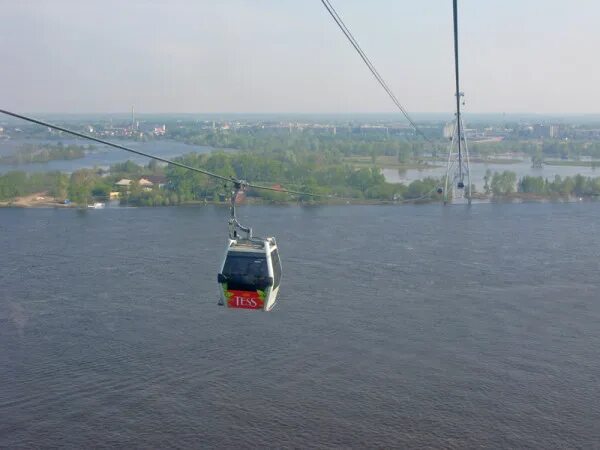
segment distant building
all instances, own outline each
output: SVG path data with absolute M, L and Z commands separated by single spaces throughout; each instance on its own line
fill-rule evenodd
M 131 185 L 132 181 L 132 180 L 124 178 L 115 183 L 116 186 L 123 187 L 128 187 Z
M 162 127 L 155 127 L 153 133 L 153 134 L 157 136 L 161 136 L 166 134 L 166 126 L 167 125 L 163 124 Z
M 146 175 L 140 178 L 139 184 L 145 186 L 149 186 L 151 187 L 156 186 L 161 189 L 165 187 L 168 183 L 168 179 L 164 176 L 160 175 Z
M 132 180 L 124 178 L 115 183 L 116 190 L 120 192 L 124 192 L 124 193 L 128 194 L 131 186 Z
M 549 128 L 549 133 L 550 137 L 555 139 L 560 137 L 560 134 L 561 130 L 559 125 L 551 125 Z
M 445 125 L 443 129 L 443 137 L 449 139 L 451 139 L 453 137 L 454 133 L 455 123 L 453 122 L 452 122 L 445 124 Z
M 138 183 L 139 185 L 145 188 L 152 188 L 154 184 L 150 181 L 143 177 L 138 181 Z
M 550 137 L 550 127 L 542 124 L 534 124 L 532 127 L 532 131 L 533 137 L 538 138 Z

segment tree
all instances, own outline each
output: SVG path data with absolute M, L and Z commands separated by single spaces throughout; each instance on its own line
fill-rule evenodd
M 151 172 L 151 173 L 156 174 L 159 170 L 158 164 L 157 160 L 153 159 L 151 159 L 148 164 L 147 167 Z
M 588 180 L 583 176 L 579 174 L 577 174 L 574 178 L 574 186 L 573 190 L 575 194 L 575 195 L 580 196 L 588 194 L 587 186 L 587 182 Z
M 504 195 L 512 193 L 515 191 L 516 175 L 514 172 L 508 171 L 503 171 L 502 173 L 494 172 L 491 182 L 491 189 L 494 195 Z
M 436 196 L 437 188 L 440 184 L 439 185 L 439 180 L 429 177 L 422 180 L 416 180 L 410 183 L 407 190 L 404 195 L 404 198 L 409 199 L 422 199 L 424 200 L 433 198 Z
M 542 177 L 524 176 L 519 182 L 519 192 L 526 193 L 531 193 L 543 195 L 547 192 L 546 186 L 546 182 Z
M 356 188 L 364 194 L 370 187 L 374 187 L 380 184 L 385 183 L 385 177 L 381 173 L 380 169 L 376 168 L 361 168 L 351 173 L 348 180 L 348 184 L 352 187 Z
M 97 177 L 93 170 L 87 169 L 81 169 L 71 174 L 68 190 L 69 197 L 71 201 L 81 206 L 83 205 L 87 205 L 91 198 L 91 190 L 97 178 Z
M 406 146 L 401 146 L 398 150 L 398 162 L 401 163 L 405 163 L 409 161 L 411 156 L 409 148 Z
M 55 180 L 54 185 L 51 190 L 50 193 L 55 199 L 59 200 L 63 200 L 67 198 L 69 184 L 69 180 L 68 176 L 62 173 L 57 173 Z
M 488 168 L 485 173 L 484 178 L 483 176 L 484 182 L 484 190 L 487 195 L 489 195 L 491 191 L 490 184 L 490 182 L 492 178 L 492 173 L 490 169 Z
M 110 197 L 110 193 L 112 190 L 112 186 L 103 179 L 96 179 L 91 188 L 91 195 L 94 197 L 99 197 L 103 199 L 106 199 Z
M 0 177 L 0 200 L 9 200 L 24 194 L 26 191 L 27 181 L 27 177 L 25 173 L 20 171 L 13 171 L 1 176 Z
M 143 167 L 130 160 L 123 163 L 117 163 L 110 166 L 110 172 L 113 174 L 133 174 L 137 175 L 142 173 Z
M 531 158 L 533 168 L 542 168 L 543 164 L 543 153 L 541 149 L 537 149 L 535 153 Z

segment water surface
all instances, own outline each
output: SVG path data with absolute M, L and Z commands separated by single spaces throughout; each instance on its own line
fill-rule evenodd
M 416 206 L 268 207 L 242 208 L 241 215 L 259 232 L 277 235 L 284 269 L 280 301 L 273 313 L 227 310 L 217 306 L 216 271 L 224 250 L 227 209 L 212 206 L 192 208 L 108 208 L 104 210 L 0 209 L 0 447 L 263 447 L 543 447 L 600 447 L 600 306 L 599 302 L 600 204 L 491 205 L 467 207 Z

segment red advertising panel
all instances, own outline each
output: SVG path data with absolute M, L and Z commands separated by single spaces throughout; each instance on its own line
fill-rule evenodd
M 261 299 L 258 292 L 254 291 L 249 291 L 227 290 L 226 293 L 228 307 L 232 308 L 253 309 L 263 309 L 264 303 L 263 299 Z

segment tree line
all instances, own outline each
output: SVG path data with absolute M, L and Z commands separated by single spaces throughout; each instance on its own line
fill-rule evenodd
M 0 157 L 0 164 L 9 164 L 11 165 L 33 163 L 42 163 L 57 160 L 70 160 L 84 157 L 86 150 L 93 149 L 93 146 L 67 145 L 66 146 L 59 142 L 57 145 L 49 144 L 37 145 L 31 144 L 24 144 L 19 147 L 16 153 Z
M 567 197 L 571 196 L 584 197 L 591 197 L 600 196 L 600 177 L 586 177 L 579 174 L 574 176 L 561 177 L 557 175 L 552 179 L 545 178 L 540 176 L 534 176 L 526 175 L 518 179 L 516 173 L 511 171 L 496 172 L 492 173 L 489 169 L 484 176 L 484 190 L 485 194 L 497 196 L 503 196 L 518 193 L 552 197 Z
M 219 200 L 228 197 L 231 187 L 204 175 L 175 166 L 162 166 L 153 161 L 145 167 L 129 161 L 113 165 L 106 171 L 99 169 L 80 169 L 69 175 L 57 172 L 30 174 L 16 171 L 0 176 L 0 200 L 4 201 L 32 193 L 45 191 L 59 200 L 68 199 L 77 204 L 84 205 L 94 200 L 107 200 L 113 190 L 120 189 L 122 201 L 130 205 L 149 206 L 170 205 L 193 201 Z M 223 176 L 246 180 L 269 187 L 281 187 L 309 193 L 370 200 L 396 200 L 435 197 L 434 192 L 441 181 L 430 178 L 413 182 L 409 185 L 387 183 L 380 169 L 373 167 L 355 169 L 349 164 L 336 164 L 323 160 L 314 154 L 282 153 L 275 157 L 267 157 L 252 153 L 235 153 L 215 152 L 210 154 L 190 154 L 175 160 L 191 166 L 202 168 Z M 246 195 L 266 201 L 290 201 L 291 197 L 283 193 L 259 190 L 252 190 Z M 143 175 L 162 175 L 166 179 L 163 187 L 154 186 L 150 188 L 142 186 L 137 182 Z M 114 184 L 122 178 L 133 180 L 130 186 L 119 188 Z M 315 200 L 310 196 L 298 196 L 294 200 L 307 201 Z
M 205 169 L 223 176 L 246 180 L 269 187 L 282 187 L 304 192 L 346 198 L 385 201 L 420 199 L 425 201 L 439 199 L 437 189 L 443 185 L 443 180 L 432 178 L 414 181 L 408 185 L 387 183 L 380 169 L 375 167 L 356 168 L 344 161 L 337 152 L 322 152 L 304 148 L 290 148 L 232 152 L 218 151 L 207 154 L 192 153 L 176 159 L 184 164 Z M 107 200 L 113 190 L 121 189 L 121 200 L 127 204 L 145 206 L 173 205 L 186 202 L 220 200 L 228 198 L 231 187 L 204 175 L 174 166 L 163 166 L 152 160 L 147 166 L 139 165 L 131 161 L 112 165 L 108 171 L 97 169 L 80 169 L 69 175 L 57 172 L 39 173 L 10 172 L 0 176 L 0 200 L 5 201 L 36 192 L 47 192 L 58 200 L 68 199 L 77 204 L 84 205 L 94 200 Z M 581 176 L 547 179 L 541 177 L 525 176 L 519 179 L 512 171 L 494 172 L 488 171 L 484 178 L 484 194 L 496 196 L 512 195 L 518 193 L 548 196 L 600 196 L 600 179 Z M 312 201 L 310 196 L 291 197 L 279 192 L 252 190 L 247 196 L 268 201 Z M 165 178 L 164 186 L 143 187 L 137 182 L 141 176 L 159 175 Z M 132 179 L 131 186 L 118 189 L 115 183 L 122 178 Z

